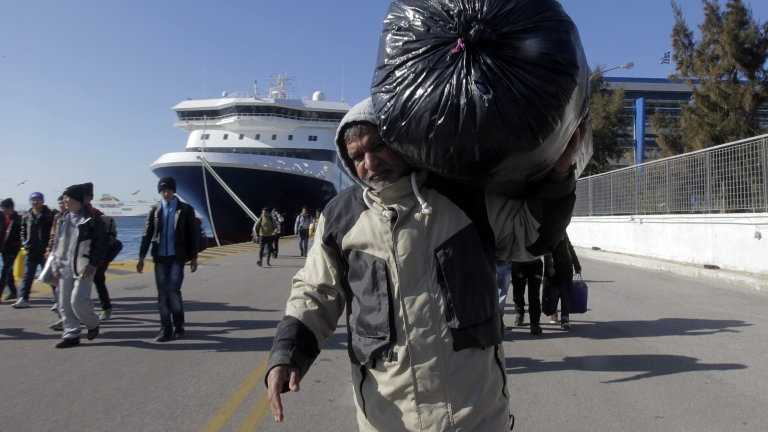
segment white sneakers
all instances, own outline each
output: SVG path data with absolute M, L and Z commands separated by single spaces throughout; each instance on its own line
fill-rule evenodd
M 550 323 L 558 323 L 558 314 L 556 313 L 550 317 Z
M 19 298 L 16 303 L 13 304 L 12 307 L 18 309 L 24 308 L 28 308 L 30 306 L 30 302 L 29 301 L 22 298 Z

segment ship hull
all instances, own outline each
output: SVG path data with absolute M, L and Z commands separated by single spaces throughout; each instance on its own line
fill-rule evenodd
M 336 188 L 330 181 L 316 176 L 302 175 L 286 170 L 276 170 L 260 168 L 257 164 L 250 165 L 238 164 L 211 164 L 214 171 L 224 183 L 256 216 L 260 216 L 262 208 L 277 209 L 285 218 L 285 234 L 293 234 L 293 224 L 303 205 L 313 214 L 315 210 L 323 207 L 336 193 Z M 202 162 L 196 164 L 184 163 L 156 163 L 151 170 L 160 178 L 170 176 L 176 180 L 178 194 L 200 214 L 216 232 L 222 244 L 236 243 L 250 240 L 254 222 L 229 193 L 210 172 L 203 169 Z

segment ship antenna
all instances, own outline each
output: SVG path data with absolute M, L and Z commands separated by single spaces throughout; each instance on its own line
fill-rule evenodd
M 342 73 L 342 79 L 341 98 L 341 102 L 345 102 L 344 93 L 344 80 L 345 70 L 345 66 L 343 66 Z

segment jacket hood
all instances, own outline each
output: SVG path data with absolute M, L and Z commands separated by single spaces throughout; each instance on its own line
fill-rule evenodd
M 344 134 L 351 123 L 364 121 L 371 123 L 378 128 L 378 122 L 375 113 L 371 98 L 367 98 L 350 109 L 342 120 L 340 125 L 337 130 L 335 141 L 338 156 L 347 172 L 354 180 L 364 188 L 367 187 L 358 176 L 350 158 L 348 156 L 346 149 L 346 144 L 344 141 Z

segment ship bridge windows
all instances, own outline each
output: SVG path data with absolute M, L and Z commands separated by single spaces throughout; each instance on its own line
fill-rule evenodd
M 311 134 L 308 138 L 308 141 L 313 142 L 317 141 L 318 136 L 312 135 Z
M 265 148 L 243 147 L 204 147 L 192 147 L 185 150 L 189 152 L 229 153 L 233 153 L 257 155 L 283 157 L 316 161 L 324 161 L 334 163 L 336 162 L 336 152 L 332 150 L 304 149 L 288 148 Z
M 215 119 L 234 116 L 241 116 L 245 117 L 254 116 L 267 116 L 285 118 L 307 121 L 315 121 L 338 122 L 344 117 L 345 113 L 341 112 L 330 112 L 303 110 L 292 108 L 273 106 L 256 106 L 246 105 L 244 106 L 235 106 L 224 108 L 217 110 L 204 110 L 182 111 L 176 112 L 179 120 L 198 120 Z

